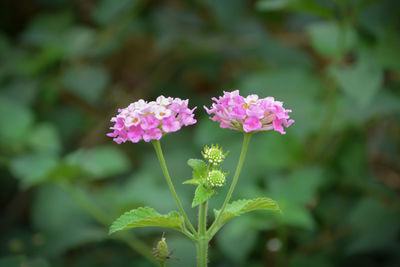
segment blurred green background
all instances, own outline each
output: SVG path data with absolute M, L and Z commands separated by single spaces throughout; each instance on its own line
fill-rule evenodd
M 240 133 L 220 128 L 207 118 L 202 106 L 211 104 L 210 97 L 221 95 L 223 90 L 240 89 L 243 96 L 254 92 L 262 96 L 273 96 L 285 103 L 295 121 L 284 136 L 276 132 L 258 134 L 252 139 L 243 171 L 232 200 L 265 196 L 277 200 L 284 211 L 283 216 L 262 212 L 249 214 L 228 223 L 211 243 L 210 266 L 328 267 L 335 266 L 400 266 L 400 2 L 396 0 L 194 0 L 190 1 L 166 0 L 2 0 L 0 12 L 0 266 L 151 266 L 148 248 L 154 247 L 165 230 L 157 228 L 137 229 L 111 237 L 106 234 L 111 221 L 125 211 L 141 206 L 152 206 L 162 213 L 176 209 L 151 145 L 146 143 L 117 145 L 105 135 L 111 125 L 109 119 L 121 108 L 141 98 L 153 101 L 159 94 L 190 99 L 190 106 L 199 106 L 196 112 L 198 124 L 162 138 L 162 143 L 173 180 L 191 218 L 195 219 L 196 211 L 189 208 L 195 187 L 181 184 L 192 174 L 186 163 L 187 158 L 199 158 L 202 146 L 218 143 L 231 152 L 222 168 L 233 173 L 238 156 L 242 138 Z M 195 266 L 195 246 L 179 232 L 166 231 L 167 241 L 177 260 L 170 260 L 169 266 Z M 211 208 L 220 206 L 226 191 L 227 187 L 212 200 Z

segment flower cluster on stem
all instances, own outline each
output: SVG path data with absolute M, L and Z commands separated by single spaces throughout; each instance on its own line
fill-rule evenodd
M 248 133 L 259 131 L 263 131 L 274 130 L 280 132 L 281 134 L 285 134 L 283 126 L 288 127 L 294 122 L 288 115 L 292 110 L 285 109 L 282 102 L 276 100 L 272 97 L 259 98 L 258 95 L 253 94 L 246 97 L 244 97 L 239 94 L 239 89 L 231 92 L 224 92 L 224 95 L 217 98 L 211 98 L 214 102 L 209 110 L 205 105 L 204 107 L 208 114 L 213 115 L 210 119 L 219 123 L 221 128 L 227 128 L 242 131 Z
M 128 107 L 118 110 L 119 114 L 110 120 L 115 124 L 110 129 L 114 131 L 106 135 L 113 137 L 115 142 L 119 144 L 128 141 L 136 143 L 143 139 L 146 143 L 152 140 L 160 140 L 164 134 L 180 130 L 182 126 L 188 126 L 196 123 L 197 122 L 194 118 L 194 111 L 196 108 L 190 109 L 188 106 L 188 100 L 182 100 L 178 98 L 160 96 L 154 101 L 149 102 L 142 100 L 142 99 L 129 105 Z

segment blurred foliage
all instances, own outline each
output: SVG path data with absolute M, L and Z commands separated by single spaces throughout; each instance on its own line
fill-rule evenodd
M 190 216 L 195 219 L 196 211 L 189 208 L 194 189 L 181 183 L 192 174 L 185 161 L 199 156 L 202 146 L 218 143 L 230 152 L 223 167 L 232 173 L 239 155 L 241 136 L 235 132 L 221 129 L 208 119 L 201 107 L 210 104 L 210 97 L 220 95 L 223 90 L 240 89 L 242 94 L 258 93 L 262 96 L 274 96 L 292 110 L 295 123 L 284 136 L 271 132 L 254 136 L 233 200 L 249 197 L 269 197 L 279 202 L 284 216 L 262 213 L 253 213 L 229 222 L 212 242 L 211 266 L 291 266 L 296 267 L 365 266 L 400 266 L 400 53 L 400 2 L 396 0 L 195 0 L 191 1 L 101 0 L 24 0 L 18 1 L 4 0 L 0 12 L 0 204 L 0 266 L 151 266 L 143 246 L 154 247 L 161 235 L 161 229 L 136 229 L 128 236 L 108 237 L 107 232 L 110 222 L 125 211 L 142 206 L 150 206 L 164 214 L 175 208 L 151 146 L 145 143 L 117 145 L 105 136 L 110 126 L 109 120 L 119 107 L 124 107 L 140 98 L 153 99 L 161 94 L 190 99 L 192 106 L 197 105 L 198 124 L 163 138 L 162 143 L 173 179 Z M 179 233 L 166 231 L 168 244 L 177 259 L 168 263 L 177 266 L 194 266 L 195 247 Z M 221 205 L 226 188 L 211 203 L 210 212 Z

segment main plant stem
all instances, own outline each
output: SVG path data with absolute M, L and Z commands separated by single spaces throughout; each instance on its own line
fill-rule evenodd
M 185 220 L 189 228 L 192 232 L 192 233 L 196 233 L 195 229 L 191 223 L 186 213 L 183 208 L 176 192 L 173 184 L 168 171 L 159 140 L 153 140 L 152 142 L 154 147 L 161 166 L 164 175 L 166 179 L 166 181 L 173 196 L 181 213 Z M 191 234 L 187 232 L 188 233 L 184 233 L 190 237 Z
M 206 224 L 207 218 L 207 213 L 208 201 L 204 201 L 206 202 L 201 203 L 199 207 L 198 226 L 197 252 L 197 267 L 205 267 L 207 266 L 208 258 L 208 245 L 209 239 L 206 230 L 207 222 Z
M 252 135 L 248 133 L 244 133 L 244 137 L 240 156 L 233 180 L 226 197 L 221 209 L 217 217 L 212 225 L 208 231 L 208 236 L 209 234 L 210 240 L 215 234 L 218 229 L 214 229 L 217 227 L 223 213 L 231 197 L 238 180 L 244 161 L 247 151 L 251 136 Z

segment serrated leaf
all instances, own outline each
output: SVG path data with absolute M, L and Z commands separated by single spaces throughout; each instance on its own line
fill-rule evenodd
M 268 198 L 258 198 L 256 199 L 250 199 L 252 200 L 245 199 L 239 200 L 234 202 L 227 205 L 225 210 L 221 218 L 219 223 L 219 227 L 220 227 L 233 218 L 241 215 L 241 214 L 256 210 L 269 210 L 281 213 L 281 211 L 276 201 Z M 219 210 L 214 210 L 215 216 L 216 218 L 220 212 Z
M 195 195 L 192 203 L 192 207 L 194 207 L 202 203 L 207 200 L 213 195 L 215 194 L 215 190 L 214 190 L 210 188 L 206 188 L 201 185 L 199 185 L 196 190 L 195 193 Z
M 193 178 L 196 179 L 201 179 L 201 178 L 206 176 L 207 174 L 207 165 L 203 160 L 197 159 L 189 159 L 187 163 L 189 166 L 193 168 Z
M 140 207 L 140 208 L 129 211 L 120 216 L 117 220 L 114 221 L 110 228 L 109 234 L 119 231 L 124 230 L 140 227 L 154 226 L 170 228 L 178 230 L 183 230 L 184 226 L 184 220 L 182 216 L 178 212 L 174 211 L 171 212 L 166 215 L 162 215 L 152 208 L 148 207 Z
M 199 185 L 200 183 L 201 182 L 197 179 L 191 179 L 184 181 L 183 184 L 190 184 Z

